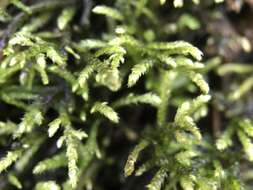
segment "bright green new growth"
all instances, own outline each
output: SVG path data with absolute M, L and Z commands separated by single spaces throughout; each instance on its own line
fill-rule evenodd
M 110 120 L 115 123 L 118 123 L 119 122 L 119 118 L 117 113 L 110 107 L 107 104 L 107 102 L 96 102 L 92 108 L 91 111 L 91 113 L 95 113 L 98 112 L 106 117 Z
M 133 104 L 137 104 L 141 103 L 145 104 L 149 104 L 155 107 L 159 106 L 161 104 L 161 100 L 160 97 L 153 93 L 147 93 L 140 95 L 136 95 L 132 93 L 131 93 L 125 97 L 123 97 L 115 102 L 114 103 L 113 107 L 117 108 L 120 107 L 129 105 Z
M 48 181 L 46 182 L 41 182 L 36 185 L 35 190 L 49 190 L 47 189 L 55 190 L 59 190 L 61 189 L 60 186 L 57 185 L 56 182 L 52 181 Z
M 76 145 L 75 140 L 71 134 L 68 134 L 66 138 L 66 147 L 67 145 L 66 155 L 68 159 L 68 174 L 70 183 L 72 187 L 76 187 L 78 179 L 78 169 L 77 165 L 78 157 L 77 149 Z
M 166 169 L 161 168 L 161 169 L 158 170 L 158 171 L 153 178 L 150 183 L 150 184 L 147 185 L 147 189 L 150 190 L 154 190 L 161 189 L 162 186 L 164 181 L 165 181 L 166 175 Z
M 123 15 L 118 11 L 117 10 L 107 6 L 96 6 L 92 11 L 97 14 L 101 14 L 114 19 L 117 20 L 123 20 Z
M 197 128 L 193 118 L 190 115 L 197 111 L 199 108 L 210 100 L 210 96 L 208 95 L 201 95 L 191 102 L 185 102 L 179 107 L 175 117 L 175 124 L 176 124 L 180 127 L 190 131 L 193 135 L 195 135 L 198 140 L 201 140 L 201 135 Z
M 8 181 L 14 186 L 18 189 L 22 189 L 22 185 L 20 181 L 19 181 L 17 177 L 11 174 L 9 174 L 8 177 Z
M 18 159 L 21 153 L 21 151 L 20 150 L 16 150 L 16 151 L 6 153 L 8 154 L 0 160 L 0 173 L 1 173 L 6 169 L 14 162 Z
M 148 146 L 148 142 L 147 142 L 144 140 L 139 143 L 139 144 L 135 146 L 134 150 L 132 151 L 128 157 L 128 159 L 125 166 L 124 172 L 126 177 L 132 174 L 134 170 L 134 168 L 135 162 L 136 162 L 140 152 L 146 147 Z
M 128 87 L 131 87 L 136 84 L 136 83 L 142 75 L 143 75 L 149 71 L 149 69 L 151 69 L 153 65 L 152 62 L 148 61 L 149 60 L 144 60 L 143 63 L 138 64 L 134 66 L 131 70 L 131 74 L 129 75 L 128 82 Z
M 56 168 L 62 167 L 67 165 L 67 160 L 65 156 L 65 154 L 61 153 L 62 154 L 58 154 L 52 157 L 39 162 L 33 170 L 33 173 L 37 174 L 48 171 L 49 170 L 58 169 Z

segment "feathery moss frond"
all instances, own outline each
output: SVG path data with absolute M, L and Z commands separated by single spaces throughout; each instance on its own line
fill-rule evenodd
M 129 95 L 120 99 L 113 103 L 113 107 L 117 108 L 120 107 L 129 105 L 134 104 L 144 103 L 145 104 L 149 104 L 155 107 L 156 107 L 161 104 L 161 100 L 160 97 L 153 93 L 146 93 L 142 95 L 138 95 L 131 93 Z
M 36 184 L 35 189 L 36 190 L 50 190 L 48 189 L 53 190 L 59 190 L 61 189 L 59 185 L 54 181 L 48 181 L 44 182 L 40 182 Z
M 65 64 L 65 60 L 63 56 L 52 47 L 48 47 L 46 53 L 47 57 L 51 59 L 52 61 L 53 62 L 59 65 L 60 66 L 64 66 Z
M 5 157 L 1 158 L 0 163 L 0 173 L 1 173 L 9 167 L 14 162 L 21 156 L 22 151 L 20 150 L 17 150 L 13 151 L 9 151 Z
M 43 120 L 43 116 L 41 111 L 35 106 L 34 106 L 27 112 L 26 112 L 23 118 L 21 123 L 20 123 L 16 132 L 15 133 L 14 137 L 19 137 L 24 133 L 29 132 L 33 129 L 34 125 L 41 125 Z
M 14 46 L 14 45 L 27 46 L 33 46 L 34 44 L 28 35 L 24 33 L 18 32 L 20 33 L 16 33 L 9 41 L 9 45 Z
M 144 60 L 143 62 L 135 65 L 131 70 L 131 74 L 129 75 L 128 82 L 128 87 L 131 87 L 136 84 L 137 80 L 138 81 L 140 77 L 149 71 L 149 69 L 151 69 L 153 65 L 153 62 L 150 60 Z
M 115 123 L 118 123 L 119 122 L 119 118 L 117 113 L 110 107 L 110 105 L 109 107 L 107 102 L 96 102 L 91 109 L 91 113 L 95 113 L 98 112 L 106 117 L 110 120 Z
M 105 15 L 106 16 L 112 18 L 116 20 L 123 20 L 123 15 L 117 10 L 107 6 L 102 5 L 94 7 L 92 11 L 97 14 Z
M 153 159 L 149 160 L 141 165 L 135 172 L 135 176 L 139 176 L 143 175 L 143 173 L 148 171 L 156 166 L 156 161 L 155 159 L 151 160 Z
M 200 108 L 200 107 L 209 101 L 211 97 L 208 95 L 201 95 L 191 102 L 184 102 L 178 109 L 175 118 L 175 123 L 182 128 L 184 128 L 192 132 L 199 140 L 201 139 L 201 135 L 195 124 L 193 118 L 189 115 L 193 114 L 193 112 Z
M 73 8 L 67 8 L 69 9 L 64 9 L 59 17 L 57 21 L 58 28 L 61 30 L 63 30 L 71 20 L 73 17 L 75 13 L 75 9 Z
M 139 156 L 139 153 L 148 146 L 149 143 L 145 140 L 141 140 L 143 141 L 140 141 L 140 143 L 136 145 L 132 152 L 129 154 L 126 164 L 125 163 L 124 173 L 126 177 L 131 175 L 134 171 L 135 167 L 135 163 L 137 160 Z
M 166 177 L 167 177 L 167 170 L 164 168 L 159 169 L 158 171 L 153 178 L 150 183 L 150 184 L 147 185 L 147 189 L 150 190 L 161 190 L 161 188 L 164 182 Z
M 56 133 L 60 126 L 61 122 L 62 122 L 60 118 L 58 118 L 49 123 L 48 136 L 51 137 Z
M 201 74 L 197 73 L 196 73 L 192 71 L 193 72 L 190 72 L 189 76 L 194 83 L 198 86 L 203 93 L 204 94 L 208 94 L 209 90 L 209 86 L 203 78 L 203 76 Z
M 53 170 L 64 166 L 67 166 L 68 162 L 66 158 L 64 153 L 59 153 L 61 154 L 58 154 L 52 157 L 39 162 L 34 168 L 33 171 L 34 174 L 39 174 L 45 172 L 49 170 Z
M 46 85 L 49 83 L 49 79 L 45 69 L 46 69 L 46 63 L 45 56 L 43 54 L 39 54 L 37 58 L 37 65 L 35 65 L 35 69 L 40 73 L 43 84 Z
M 79 172 L 77 164 L 78 159 L 77 144 L 75 137 L 74 139 L 70 132 L 66 132 L 68 133 L 66 139 L 66 145 L 67 147 L 66 154 L 68 161 L 68 171 L 69 181 L 71 185 L 72 188 L 75 188 L 77 186 L 78 180 Z
M 96 68 L 102 63 L 96 59 L 93 59 L 89 61 L 91 62 L 81 71 L 77 80 L 79 85 L 83 88 L 85 86 L 86 82 L 93 72 L 95 72 Z
M 14 175 L 13 174 L 9 174 L 8 177 L 8 181 L 14 186 L 18 189 L 22 189 L 22 185 L 18 178 Z
M 233 127 L 229 127 L 221 136 L 216 142 L 216 147 L 220 150 L 224 150 L 230 146 L 232 145 L 232 141 L 231 139 L 234 132 L 234 128 Z
M 204 68 L 204 64 L 198 62 L 194 62 L 190 59 L 185 57 L 179 56 L 174 59 L 174 60 L 176 64 L 177 67 L 187 68 L 189 70 L 197 70 L 202 69 Z
M 122 55 L 121 54 L 123 55 L 127 53 L 126 52 L 125 48 L 119 45 L 109 45 L 107 46 L 102 48 L 97 51 L 96 50 L 95 56 L 98 57 L 102 56 L 103 55 L 107 55 L 118 54 Z
M 149 48 L 152 50 L 157 50 L 166 51 L 166 53 L 171 55 L 175 54 L 182 55 L 190 55 L 197 60 L 201 60 L 202 58 L 203 53 L 197 48 L 186 42 L 180 41 L 176 41 L 178 42 L 172 42 L 162 43 L 164 42 L 156 43 L 152 43 L 148 45 L 148 49 Z
M 253 144 L 250 139 L 242 130 L 238 130 L 237 133 L 238 136 L 240 141 L 241 142 L 243 146 L 243 151 L 244 149 L 246 156 L 247 154 L 247 158 L 251 161 L 253 161 Z

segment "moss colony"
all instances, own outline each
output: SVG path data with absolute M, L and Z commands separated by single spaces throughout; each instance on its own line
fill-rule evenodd
M 249 190 L 253 188 L 253 142 L 253 59 L 251 47 L 253 43 L 253 0 L 247 0 L 173 0 L 109 0 L 105 1 L 91 0 L 0 0 L 0 8 L 0 147 L 0 189 L 5 190 L 17 189 L 54 190 L 110 190 L 116 189 L 129 190 Z

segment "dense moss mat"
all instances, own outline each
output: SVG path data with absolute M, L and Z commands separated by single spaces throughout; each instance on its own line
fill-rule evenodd
M 113 0 L 107 1 L 85 0 L 1 0 L 0 5 L 0 184 L 0 189 L 71 190 L 108 190 L 116 189 L 129 190 L 235 190 L 252 189 L 253 133 L 253 99 L 252 30 L 253 0 L 247 0 L 194 0 L 190 1 L 176 0 Z

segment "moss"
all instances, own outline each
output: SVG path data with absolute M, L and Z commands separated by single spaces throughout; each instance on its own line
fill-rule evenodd
M 223 1 L 178 1 L 118 0 L 102 3 L 97 1 L 77 0 L 27 1 L 11 0 L 0 5 L 0 20 L 2 24 L 0 31 L 1 42 L 0 69 L 0 108 L 6 113 L 0 116 L 0 146 L 3 151 L 0 152 L 0 189 L 36 189 L 40 190 L 53 189 L 139 189 L 140 179 L 132 175 L 143 176 L 147 189 L 154 190 L 166 189 L 205 190 L 237 190 L 251 187 L 247 175 L 250 171 L 249 165 L 252 161 L 253 145 L 251 141 L 253 124 L 251 111 L 244 107 L 249 101 L 252 107 L 252 65 L 239 63 L 223 64 L 224 59 L 217 51 L 214 58 L 206 49 L 216 35 L 208 34 L 201 16 L 219 18 L 219 7 L 227 8 Z M 251 51 L 249 41 L 244 37 L 236 36 L 236 43 L 243 39 L 247 52 Z M 224 88 L 214 85 L 218 80 L 231 82 Z M 211 35 L 210 39 L 200 40 L 201 35 Z M 207 13 L 198 13 L 202 9 L 208 9 Z M 233 73 L 234 79 L 228 78 Z M 211 59 L 205 60 L 208 55 Z M 212 26 L 210 19 L 208 25 Z

